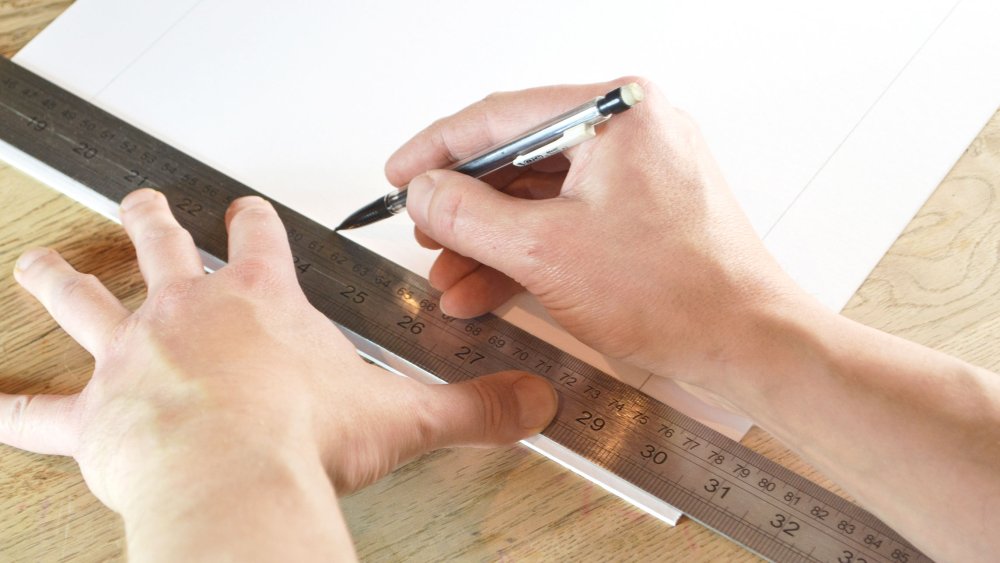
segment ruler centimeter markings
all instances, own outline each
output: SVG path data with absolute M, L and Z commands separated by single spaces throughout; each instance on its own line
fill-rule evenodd
M 543 434 L 560 445 L 676 507 L 685 514 L 764 557 L 778 561 L 816 561 L 836 563 L 915 563 L 931 560 L 871 514 L 831 492 L 493 315 L 462 321 L 438 311 L 438 294 L 424 279 L 274 201 L 287 230 L 301 287 L 312 304 L 336 323 L 386 351 L 450 383 L 508 369 L 527 370 L 548 378 L 558 390 L 560 403 L 556 418 Z M 115 202 L 139 187 L 152 187 L 164 193 L 181 225 L 189 230 L 201 251 L 225 261 L 227 252 L 223 214 L 231 200 L 257 192 L 0 56 L 0 139 Z

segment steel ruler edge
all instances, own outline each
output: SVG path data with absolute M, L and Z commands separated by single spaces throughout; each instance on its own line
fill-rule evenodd
M 673 527 L 684 512 L 679 509 L 545 436 L 540 434 L 519 441 L 519 443 L 547 457 Z M 0 153 L 4 161 L 53 189 L 114 222 L 120 224 L 119 203 L 111 200 L 0 138 Z M 417 380 L 427 384 L 447 384 L 445 380 L 339 324 L 337 326 L 354 345 L 364 358 L 395 374 Z M 199 248 L 199 253 L 207 271 L 214 271 L 224 266 L 225 262 Z
M 548 377 L 560 395 L 560 408 L 553 423 L 541 435 L 523 443 L 663 520 L 656 507 L 678 506 L 685 514 L 763 557 L 783 561 L 810 561 L 915 563 L 929 559 L 870 513 L 658 401 L 492 315 L 461 321 L 435 312 L 438 294 L 422 279 L 274 201 L 287 228 L 301 284 L 310 301 L 340 326 L 364 355 L 397 373 L 404 372 L 427 382 L 460 381 L 496 370 L 520 369 Z M 117 199 L 138 186 L 155 187 L 166 194 L 176 217 L 195 239 L 209 270 L 224 265 L 225 235 L 222 216 L 231 198 L 258 193 L 6 59 L 0 59 L 0 131 L 10 163 L 117 223 Z M 365 302 L 367 318 L 356 309 Z M 380 299 L 388 308 L 371 305 Z M 329 266 L 336 275 L 323 272 Z
M 669 525 L 674 526 L 682 512 L 678 509 L 613 473 L 543 435 L 539 434 L 520 441 L 519 443 L 549 458 Z M 53 168 L 47 164 L 0 139 L 0 153 L 4 161 L 115 223 L 121 223 L 118 213 L 119 204 Z M 446 381 L 417 365 L 338 324 L 339 328 L 356 347 L 360 355 L 390 372 L 428 384 L 446 384 Z M 207 271 L 214 271 L 224 266 L 225 262 L 199 248 L 199 253 Z

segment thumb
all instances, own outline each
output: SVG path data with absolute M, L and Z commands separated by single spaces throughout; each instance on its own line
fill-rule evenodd
M 0 443 L 40 454 L 72 455 L 76 452 L 78 444 L 77 419 L 78 419 L 79 395 L 10 395 L 0 393 Z
M 533 270 L 531 249 L 547 216 L 552 213 L 551 200 L 528 200 L 514 197 L 499 191 L 488 184 L 457 172 L 445 170 L 433 170 L 417 176 L 408 185 L 407 208 L 418 229 L 445 247 L 461 255 L 492 267 L 516 279 Z
M 509 444 L 541 432 L 552 420 L 557 410 L 558 398 L 551 384 L 543 378 L 522 372 L 508 371 L 479 377 L 459 384 L 430 386 L 432 393 L 431 400 L 433 415 L 427 418 L 433 421 L 430 449 L 464 445 L 479 445 L 483 446 Z

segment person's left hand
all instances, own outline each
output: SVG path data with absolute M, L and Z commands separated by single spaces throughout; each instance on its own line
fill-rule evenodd
M 457 385 L 422 385 L 365 363 L 331 321 L 309 304 L 298 285 L 284 228 L 272 206 L 258 197 L 235 200 L 225 217 L 229 238 L 229 265 L 207 276 L 190 235 L 175 222 L 164 195 L 146 188 L 130 194 L 122 203 L 122 223 L 135 245 L 141 272 L 148 286 L 148 298 L 134 314 L 125 308 L 94 276 L 80 274 L 53 250 L 35 249 L 25 252 L 16 264 L 15 277 L 96 360 L 93 376 L 82 392 L 69 396 L 0 394 L 0 442 L 35 452 L 74 456 L 94 494 L 119 512 L 166 478 L 167 472 L 198 466 L 229 473 L 282 459 L 289 467 L 325 469 L 340 494 L 361 487 L 386 474 L 403 461 L 431 449 L 453 445 L 487 445 L 509 443 L 541 431 L 554 415 L 557 399 L 549 383 L 533 375 L 507 371 Z

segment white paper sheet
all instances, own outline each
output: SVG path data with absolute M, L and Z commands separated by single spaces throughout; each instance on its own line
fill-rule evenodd
M 389 189 L 381 173 L 385 158 L 421 127 L 492 92 L 554 83 L 603 81 L 625 74 L 643 74 L 657 81 L 672 101 L 695 115 L 751 222 L 789 273 L 831 308 L 840 309 L 991 114 L 1000 99 L 1000 73 L 986 73 L 1000 62 L 1000 46 L 989 22 L 1000 21 L 1000 4 L 988 0 L 842 3 L 638 2 L 625 9 L 608 10 L 606 2 L 544 2 L 517 0 L 498 5 L 456 1 L 341 3 L 300 0 L 79 0 L 14 58 L 21 64 L 309 217 L 330 226 Z M 530 298 L 519 297 L 498 312 L 507 319 L 737 439 L 749 428 L 749 420 L 708 406 L 668 381 L 599 355 L 560 330 Z M 401 217 L 349 234 L 354 240 L 420 274 L 426 274 L 434 255 L 413 243 L 409 220 Z M 19 160 L 5 148 L 0 157 Z

